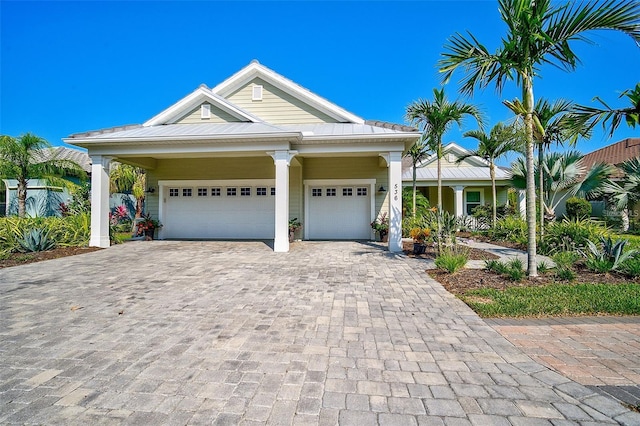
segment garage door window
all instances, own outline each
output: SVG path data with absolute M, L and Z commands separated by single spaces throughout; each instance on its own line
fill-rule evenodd
M 361 187 L 357 188 L 357 196 L 367 196 L 367 188 L 365 187 Z
M 335 197 L 336 195 L 336 188 L 327 188 L 326 191 L 326 196 L 329 197 Z
M 322 189 L 320 188 L 312 188 L 312 197 L 321 197 L 322 195 Z
M 260 187 L 256 188 L 256 195 L 259 196 L 266 196 L 267 194 L 267 188 L 265 187 Z
M 240 195 L 243 196 L 251 196 L 251 188 L 249 187 L 241 187 L 240 191 Z
M 199 197 L 206 197 L 208 194 L 208 188 L 198 188 L 197 193 Z
M 217 197 L 221 196 L 221 189 L 219 188 L 211 188 L 211 196 L 213 196 Z
M 178 197 L 179 195 L 179 189 L 177 188 L 170 188 L 169 191 L 169 196 L 172 197 Z
M 353 195 L 353 188 L 343 188 L 343 194 L 341 194 L 345 197 L 349 197 Z
M 192 195 L 192 188 L 183 188 L 182 191 L 182 196 L 185 197 L 191 197 Z
M 237 188 L 233 187 L 228 187 L 226 191 L 227 196 L 236 196 L 237 194 Z
M 274 187 L 272 187 L 270 192 L 271 196 L 275 196 L 276 194 L 276 188 Z

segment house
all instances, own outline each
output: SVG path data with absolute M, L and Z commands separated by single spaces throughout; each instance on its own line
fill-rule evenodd
M 420 136 L 415 129 L 404 126 L 365 120 L 317 95 L 257 62 L 253 62 L 213 88 L 204 85 L 142 124 L 71 135 L 65 142 L 85 148 L 92 160 L 92 223 L 90 246 L 109 247 L 108 224 L 108 170 L 110 161 L 115 160 L 145 168 L 147 172 L 147 211 L 163 223 L 158 235 L 160 239 L 265 239 L 274 241 L 274 252 L 285 252 L 289 250 L 288 221 L 296 217 L 303 225 L 301 237 L 305 239 L 370 239 L 374 237 L 370 224 L 381 213 L 388 212 L 390 219 L 389 250 L 401 251 L 401 225 L 402 155 Z
M 449 143 L 443 147 L 443 155 L 441 159 L 442 201 L 442 206 L 444 210 L 459 216 L 471 215 L 474 208 L 481 205 L 492 205 L 492 186 L 490 174 L 489 162 L 478 156 L 467 157 L 458 164 L 458 159 L 471 154 L 468 150 L 454 143 Z M 429 201 L 432 206 L 437 205 L 437 157 L 434 153 L 416 166 L 416 178 L 417 188 Z M 496 166 L 495 170 L 497 205 L 507 204 L 510 173 L 509 169 Z M 413 167 L 410 159 L 405 159 L 402 177 L 403 186 L 411 187 L 413 183 Z
M 71 200 L 71 196 L 67 188 L 60 186 L 53 185 L 45 180 L 39 179 L 30 179 L 27 184 L 26 215 L 30 217 L 52 216 L 56 216 L 60 215 L 60 204 L 64 203 L 68 204 Z M 54 147 L 45 149 L 38 151 L 34 157 L 37 161 L 46 161 L 52 159 L 68 160 L 73 161 L 84 169 L 88 174 L 91 170 L 91 166 L 89 156 L 80 150 L 63 147 Z M 17 214 L 18 207 L 17 190 L 17 179 L 4 179 L 4 199 L 2 212 L 7 215 Z M 78 183 L 78 179 L 75 177 L 65 176 L 64 178 L 73 182 Z
M 615 170 L 610 177 L 613 180 L 619 180 L 624 176 L 623 172 L 618 166 L 628 160 L 640 157 L 640 138 L 627 138 L 620 141 L 594 151 L 584 156 L 581 164 L 588 170 L 594 165 L 598 163 L 604 163 L 616 166 Z M 594 216 L 601 216 L 605 214 L 605 205 L 604 201 L 591 201 Z M 640 215 L 640 204 L 629 214 L 637 219 Z

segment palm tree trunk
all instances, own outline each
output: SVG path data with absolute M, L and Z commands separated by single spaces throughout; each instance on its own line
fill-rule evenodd
M 526 111 L 525 120 L 526 142 L 526 167 L 527 171 L 526 186 L 526 218 L 528 230 L 528 262 L 528 277 L 537 277 L 536 248 L 536 203 L 534 167 L 533 126 L 533 118 L 534 100 L 533 87 L 531 78 L 527 73 L 522 76 L 523 84 L 523 103 Z
M 412 215 L 415 219 L 417 209 L 416 208 L 416 200 L 417 182 L 416 184 L 417 177 L 416 166 L 417 162 L 414 160 L 413 165 L 413 189 L 412 194 L 413 200 L 412 211 Z
M 492 220 L 493 228 L 495 229 L 497 221 L 497 199 L 495 177 L 495 165 L 492 160 L 490 164 L 490 175 L 492 183 Z
M 27 179 L 19 178 L 17 184 L 17 188 L 18 210 L 18 218 L 24 218 L 26 214 L 26 208 L 27 186 Z
M 438 253 L 442 252 L 441 251 L 442 245 L 442 216 L 443 212 L 442 207 L 442 191 L 441 168 L 441 162 L 442 150 L 441 139 L 442 138 L 438 137 L 437 146 L 437 180 L 438 212 L 437 220 L 438 224 Z
M 538 156 L 539 186 L 539 202 L 540 206 L 539 221 L 540 230 L 539 230 L 541 242 L 544 235 L 544 220 L 545 216 L 544 211 L 544 185 L 543 162 L 543 152 L 544 148 L 542 142 L 538 146 Z

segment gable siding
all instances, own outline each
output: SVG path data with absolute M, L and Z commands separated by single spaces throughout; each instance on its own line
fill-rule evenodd
M 175 122 L 178 124 L 211 123 L 218 123 L 239 122 L 240 120 L 217 107 L 211 104 L 211 111 L 210 118 L 206 119 L 201 118 L 201 104 L 186 114 Z
M 243 109 L 250 112 L 265 121 L 274 124 L 301 124 L 324 123 L 334 123 L 338 121 L 304 103 L 272 85 L 259 78 L 256 78 L 238 90 L 227 97 L 228 100 Z M 263 85 L 263 97 L 261 101 L 252 101 L 252 92 L 254 84 Z

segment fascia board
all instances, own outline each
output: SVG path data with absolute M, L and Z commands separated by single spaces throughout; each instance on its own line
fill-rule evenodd
M 258 118 L 247 112 L 242 110 L 225 99 L 210 92 L 202 87 L 200 87 L 193 92 L 149 120 L 142 125 L 146 127 L 165 124 L 172 124 L 176 120 L 199 104 L 206 100 L 210 102 L 217 107 L 237 118 L 243 120 L 247 120 L 253 122 L 260 122 Z
M 231 141 L 221 144 L 210 144 L 206 145 L 202 144 L 168 145 L 161 145 L 157 144 L 144 146 L 136 145 L 103 145 L 89 147 L 91 155 L 101 155 L 115 157 L 149 157 L 158 159 L 167 158 L 193 158 L 201 156 L 231 156 L 264 155 L 269 151 L 290 150 L 290 144 L 286 141 L 268 141 L 264 140 L 249 145 L 245 142 Z
M 364 119 L 355 115 L 284 77 L 264 66 L 257 63 L 253 62 L 235 74 L 212 89 L 212 92 L 224 97 L 228 96 L 234 91 L 254 78 L 258 77 L 272 84 L 280 89 L 339 121 L 345 121 L 360 124 L 364 124 Z
M 178 136 L 135 137 L 125 138 L 110 138 L 88 139 L 63 139 L 64 142 L 73 145 L 84 147 L 95 145 L 108 144 L 136 144 L 141 142 L 148 143 L 162 143 L 187 142 L 205 142 L 231 140 L 279 139 L 291 141 L 299 141 L 302 135 L 298 132 L 282 132 L 278 133 L 262 133 L 219 135 Z
M 329 141 L 352 140 L 358 140 L 365 143 L 372 140 L 416 140 L 420 137 L 414 133 L 380 133 L 378 134 L 359 134 L 337 135 L 303 135 L 303 142 Z

